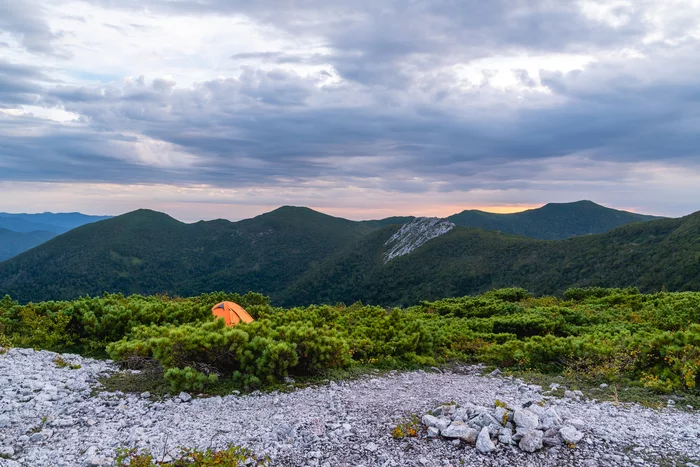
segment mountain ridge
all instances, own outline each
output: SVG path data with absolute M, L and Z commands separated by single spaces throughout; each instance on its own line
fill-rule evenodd
M 587 237 L 577 237 L 566 240 L 545 241 L 471 227 L 454 227 L 419 244 L 408 240 L 406 255 L 394 258 L 383 267 L 389 238 L 407 224 L 394 224 L 395 217 L 383 222 L 354 221 L 332 216 L 304 207 L 283 206 L 268 213 L 236 222 L 221 219 L 186 224 L 158 211 L 141 209 L 105 220 L 81 226 L 0 264 L 0 295 L 7 293 L 22 301 L 74 298 L 83 294 L 100 294 L 105 291 L 143 294 L 164 293 L 186 296 L 214 290 L 247 292 L 253 290 L 270 295 L 284 304 L 291 300 L 349 300 L 357 297 L 384 303 L 396 300 L 403 303 L 415 295 L 404 290 L 409 285 L 421 291 L 426 284 L 448 296 L 457 291 L 481 290 L 487 284 L 505 284 L 504 280 L 486 280 L 499 268 L 514 268 L 526 275 L 528 270 L 517 265 L 532 262 L 523 254 L 539 255 L 556 264 L 552 252 L 561 250 L 560 243 Z M 430 251 L 435 258 L 443 258 L 451 274 L 463 282 L 457 283 L 451 277 L 444 280 L 451 288 L 442 287 L 430 277 L 443 277 L 443 266 L 429 257 L 424 257 L 422 251 Z M 411 265 L 413 269 L 423 271 L 424 278 L 417 282 L 413 273 L 404 270 L 404 262 L 412 263 L 416 257 L 433 266 L 429 270 L 422 264 Z M 337 285 L 350 284 L 365 291 L 358 295 Z M 488 275 L 474 273 L 475 258 L 482 262 L 481 267 Z M 513 252 L 501 257 L 507 244 L 513 244 Z M 481 246 L 469 251 L 459 241 Z M 552 265 L 545 262 L 537 267 L 556 270 Z M 557 244 L 549 249 L 535 245 L 552 243 Z M 365 262 L 356 262 L 356 254 L 362 253 Z M 394 283 L 391 279 L 391 271 L 399 271 Z M 319 290 L 317 284 L 325 283 L 328 291 Z M 440 248 L 462 252 L 462 257 Z M 377 283 L 388 291 L 376 292 Z M 318 275 L 336 278 L 331 283 Z M 650 222 L 631 224 L 644 227 Z M 518 257 L 516 261 L 508 259 L 508 255 Z M 450 243 L 454 237 L 460 239 L 457 243 Z M 365 282 L 375 276 L 375 282 Z M 363 280 L 353 279 L 358 274 Z
M 461 227 L 475 227 L 487 230 L 494 230 L 517 235 L 544 240 L 556 240 L 578 236 L 605 232 L 619 226 L 634 222 L 642 222 L 663 219 L 663 217 L 640 214 L 605 207 L 589 200 L 583 200 L 569 203 L 548 203 L 541 207 L 518 212 L 505 214 L 493 213 L 477 210 L 466 210 L 446 218 Z

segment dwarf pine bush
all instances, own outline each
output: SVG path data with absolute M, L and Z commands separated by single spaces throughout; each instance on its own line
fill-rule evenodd
M 700 292 L 640 294 L 636 289 L 569 289 L 562 300 L 555 297 L 534 297 L 523 289 L 500 289 L 475 297 L 447 298 L 399 310 L 361 304 L 283 308 L 272 307 L 265 296 L 253 293 L 242 295 L 215 293 L 189 298 L 149 297 L 108 294 L 98 298 L 85 297 L 71 302 L 49 302 L 21 305 L 7 297 L 0 301 L 0 330 L 17 346 L 83 353 L 108 353 L 112 358 L 158 362 L 173 389 L 204 391 L 219 378 L 229 380 L 240 386 L 252 388 L 278 383 L 288 375 L 315 375 L 360 364 L 375 364 L 390 367 L 437 364 L 448 361 L 482 362 L 508 368 L 567 374 L 580 379 L 615 382 L 626 379 L 660 392 L 699 390 L 700 358 Z M 241 303 L 257 321 L 228 328 L 211 316 L 210 306 L 225 299 Z

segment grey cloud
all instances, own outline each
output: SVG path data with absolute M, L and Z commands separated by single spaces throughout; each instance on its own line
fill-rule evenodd
M 0 60 L 0 108 L 14 107 L 24 104 L 29 104 L 37 102 L 43 92 L 43 83 L 52 81 L 39 69 L 35 67 L 13 64 Z
M 51 42 L 58 36 L 50 28 L 46 20 L 41 13 L 43 9 L 41 4 L 32 0 L 23 0 L 21 1 L 13 1 L 3 2 L 0 17 L 0 32 L 5 31 L 11 33 L 28 51 L 45 54 L 51 54 L 56 53 Z
M 695 78 L 700 73 L 699 42 L 691 40 L 670 46 L 645 46 L 639 40 L 648 32 L 642 17 L 648 2 L 637 2 L 625 26 L 614 28 L 585 18 L 572 2 L 454 2 L 298 1 L 291 12 L 286 2 L 152 1 L 148 7 L 163 13 L 243 13 L 293 34 L 322 37 L 331 55 L 296 55 L 285 52 L 244 52 L 230 57 L 241 62 L 332 64 L 343 79 L 338 85 L 320 86 L 317 77 L 300 76 L 281 69 L 258 69 L 248 63 L 240 77 L 200 82 L 190 88 L 177 87 L 172 81 L 139 79 L 126 85 L 73 86 L 48 82 L 40 70 L 0 63 L 0 104 L 11 105 L 39 96 L 41 105 L 61 107 L 85 118 L 66 135 L 57 124 L 27 117 L 0 124 L 0 157 L 11 166 L 0 174 L 0 180 L 69 180 L 144 183 L 206 183 L 231 187 L 305 182 L 319 178 L 407 192 L 489 189 L 523 189 L 538 185 L 552 175 L 543 169 L 564 159 L 573 165 L 567 179 L 605 183 L 621 178 L 621 173 L 597 173 L 591 164 L 613 162 L 700 163 L 698 126 L 700 86 Z M 463 89 L 439 68 L 498 53 L 591 52 L 611 46 L 615 50 L 629 44 L 643 47 L 647 59 L 602 61 L 583 70 L 564 74 L 540 71 L 541 82 L 551 90 L 551 97 L 534 96 L 535 103 L 510 102 L 486 83 L 481 88 Z M 142 136 L 169 143 L 198 158 L 190 168 L 145 167 L 143 162 L 113 148 Z M 514 70 L 519 83 L 532 90 L 539 82 L 525 70 Z M 30 157 L 33 167 L 43 167 L 40 175 L 22 165 L 19 157 Z M 42 129 L 30 137 L 14 131 L 21 126 Z M 140 8 L 135 1 L 111 2 L 116 8 Z M 571 163 L 576 154 L 586 154 L 585 162 Z M 678 18 L 678 26 L 687 27 L 687 18 Z

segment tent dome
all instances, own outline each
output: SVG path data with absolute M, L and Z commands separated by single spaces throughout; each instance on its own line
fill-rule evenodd
M 226 301 L 219 303 L 212 308 L 212 313 L 215 317 L 224 319 L 226 326 L 235 326 L 241 322 L 248 323 L 255 321 L 246 311 L 246 310 L 239 305 L 233 302 Z

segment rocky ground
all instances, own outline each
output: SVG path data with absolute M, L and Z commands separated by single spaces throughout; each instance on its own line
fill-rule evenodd
M 54 353 L 15 349 L 0 357 L 0 467 L 109 465 L 118 446 L 148 447 L 153 453 L 174 452 L 178 446 L 202 447 L 224 447 L 228 442 L 243 445 L 272 458 L 274 466 L 349 466 L 578 465 L 700 465 L 700 421 L 695 413 L 675 409 L 653 410 L 637 406 L 618 408 L 611 404 L 568 398 L 549 398 L 539 388 L 498 376 L 481 376 L 478 368 L 466 368 L 458 373 L 398 373 L 283 393 L 191 399 L 186 394 L 157 402 L 146 396 L 115 393 L 92 395 L 99 376 L 117 370 L 108 363 L 64 354 L 66 361 L 81 365 L 81 369 L 57 368 Z M 396 441 L 391 435 L 392 428 L 411 412 L 422 416 L 434 408 L 453 401 L 462 406 L 494 407 L 496 398 L 515 408 L 533 401 L 543 401 L 544 410 L 552 408 L 565 420 L 574 420 L 583 437 L 573 449 L 564 444 L 530 453 L 524 452 L 517 446 L 496 442 L 494 452 L 482 453 L 469 443 L 424 435 Z

